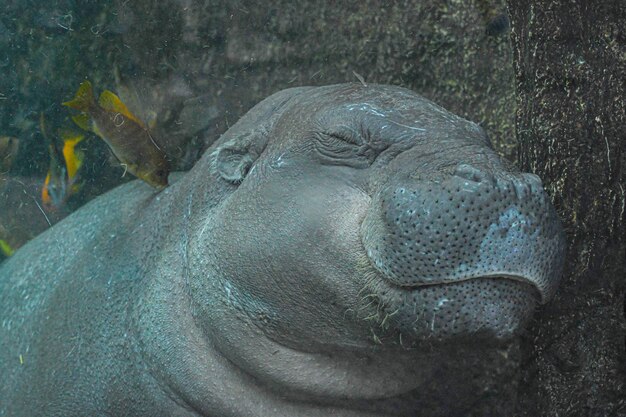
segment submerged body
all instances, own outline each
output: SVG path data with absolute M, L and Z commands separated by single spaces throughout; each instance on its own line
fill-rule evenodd
M 87 80 L 81 84 L 74 100 L 62 103 L 83 113 L 72 118 L 83 129 L 92 131 L 104 140 L 125 169 L 129 172 L 156 188 L 161 188 L 167 186 L 167 179 L 169 172 L 169 164 L 163 151 L 158 147 L 145 123 L 136 117 L 121 101 L 115 94 L 107 90 L 102 93 L 97 104 L 95 100 L 91 85 Z
M 59 416 L 87 415 L 144 416 L 419 416 L 421 397 L 449 358 L 428 350 L 433 341 L 449 347 L 472 341 L 479 343 L 509 338 L 526 323 L 538 301 L 547 301 L 557 288 L 565 242 L 558 220 L 536 176 L 519 173 L 491 150 L 483 132 L 475 125 L 453 115 L 406 89 L 387 86 L 349 84 L 284 90 L 261 102 L 217 141 L 192 170 L 159 194 L 138 182 L 129 183 L 93 201 L 21 249 L 0 268 L 0 372 L 6 381 L 0 387 L 0 415 Z

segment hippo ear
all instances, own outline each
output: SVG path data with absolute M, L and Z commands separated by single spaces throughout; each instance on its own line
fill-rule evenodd
M 253 164 L 262 151 L 266 143 L 266 137 L 265 132 L 255 132 L 242 135 L 232 138 L 219 146 L 214 153 L 216 170 L 220 177 L 229 182 L 236 184 L 241 183 L 248 173 Z
M 231 183 L 238 184 L 244 180 L 256 160 L 266 147 L 274 125 L 287 107 L 287 103 L 295 97 L 316 87 L 296 87 L 278 92 L 267 98 L 254 107 L 220 138 L 221 142 L 213 153 L 212 167 L 221 178 Z

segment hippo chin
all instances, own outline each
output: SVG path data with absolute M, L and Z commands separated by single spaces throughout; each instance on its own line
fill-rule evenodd
M 565 239 L 559 222 L 537 176 L 521 173 L 494 153 L 482 129 L 408 90 L 390 86 L 349 84 L 284 90 L 258 104 L 216 142 L 190 172 L 181 175 L 160 194 L 138 181 L 120 187 L 93 201 L 22 248 L 0 268 L 0 416 L 126 415 L 131 416 L 343 416 L 416 415 L 415 401 L 402 400 L 428 382 L 438 365 L 425 346 L 508 339 L 526 323 L 538 302 L 546 302 L 555 292 L 562 265 Z

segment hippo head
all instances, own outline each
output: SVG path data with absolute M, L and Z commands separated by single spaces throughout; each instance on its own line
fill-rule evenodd
M 524 325 L 538 303 L 546 303 L 555 292 L 561 271 L 564 253 L 564 235 L 559 220 L 537 176 L 521 172 L 494 152 L 482 129 L 406 89 L 391 86 L 348 84 L 323 87 L 285 90 L 262 102 L 221 138 L 206 157 L 217 182 L 227 189 L 208 222 L 198 226 L 202 261 L 216 271 L 211 290 L 251 320 L 268 337 L 284 345 L 301 350 L 371 347 L 378 345 L 417 347 L 426 340 L 449 340 L 454 338 L 507 339 Z

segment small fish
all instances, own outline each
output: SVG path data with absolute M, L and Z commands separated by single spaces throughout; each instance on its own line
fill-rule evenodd
M 80 86 L 76 94 L 75 98 L 61 104 L 80 111 L 81 113 L 72 117 L 75 123 L 84 130 L 91 131 L 103 139 L 126 170 L 156 188 L 162 188 L 168 185 L 169 164 L 163 151 L 158 147 L 145 123 L 135 116 L 115 94 L 108 90 L 103 91 L 97 103 L 90 82 L 85 80 Z
M 4 255 L 5 257 L 9 257 L 13 255 L 14 251 L 14 250 L 8 242 L 2 239 L 0 239 L 0 253 Z
M 19 139 L 14 137 L 6 136 L 0 136 L 0 174 L 4 174 L 9 171 L 17 153 L 19 146 Z
M 83 162 L 83 153 L 76 149 L 76 145 L 84 139 L 84 134 L 63 130 L 60 134 L 63 144 L 62 149 L 59 150 L 55 141 L 49 139 L 46 133 L 42 114 L 40 121 L 42 134 L 49 141 L 50 166 L 41 191 L 41 199 L 45 207 L 49 210 L 54 211 L 60 208 L 65 204 L 69 197 L 79 191 L 81 184 L 78 183 L 78 172 Z
M 10 244 L 8 239 L 9 235 L 8 231 L 7 231 L 0 222 L 0 261 L 2 260 L 3 256 L 8 258 L 14 254 L 15 248 Z

